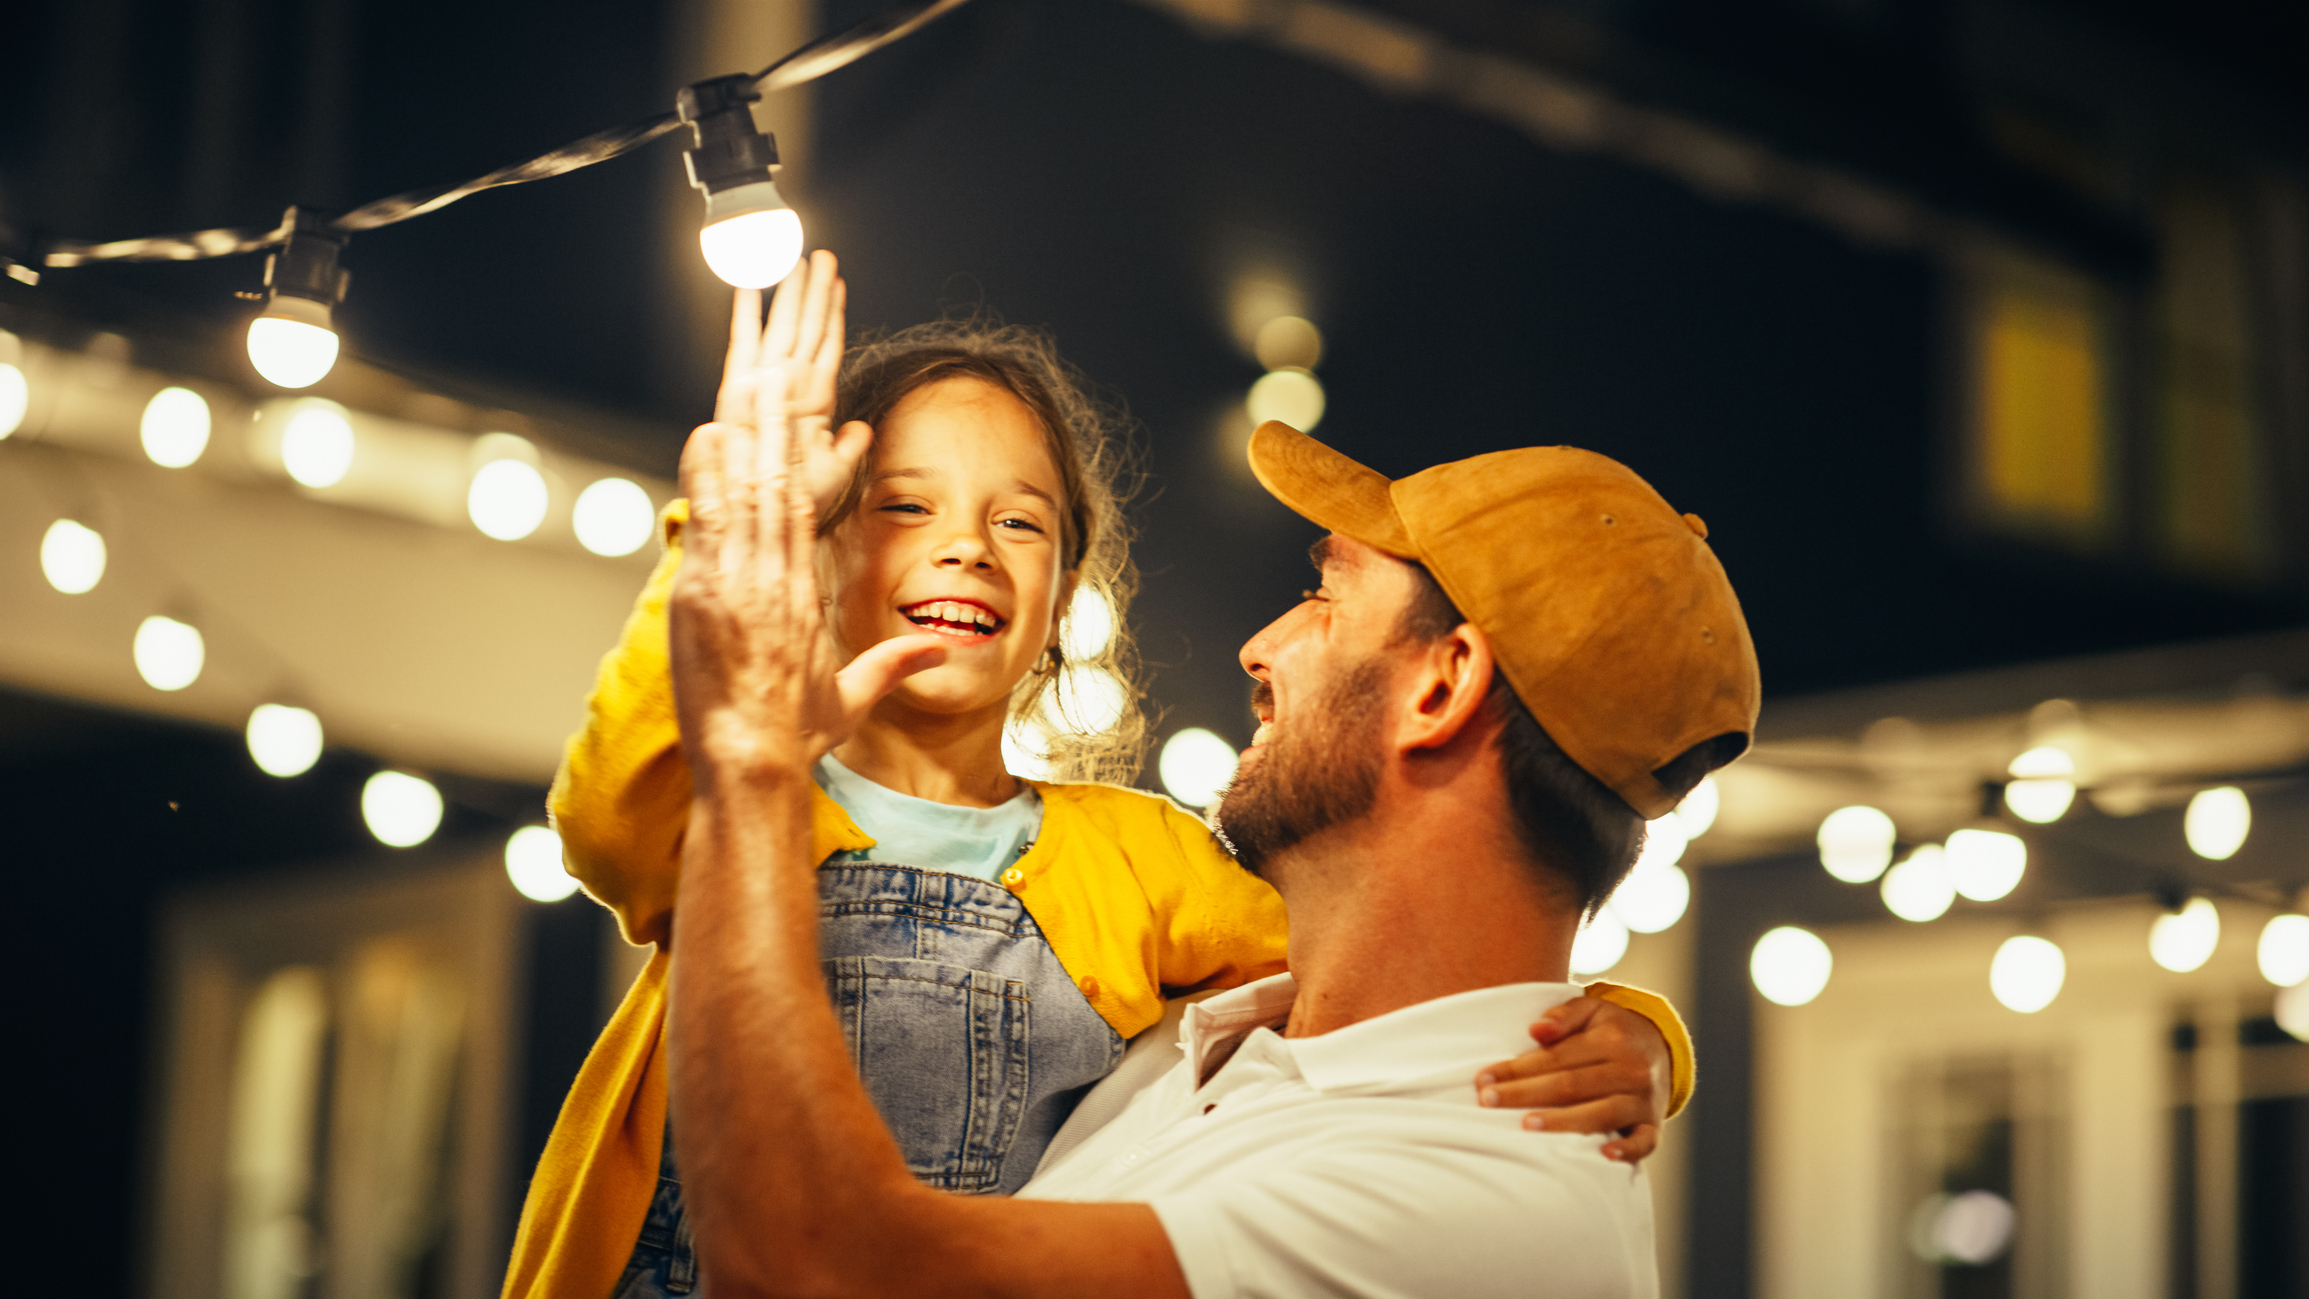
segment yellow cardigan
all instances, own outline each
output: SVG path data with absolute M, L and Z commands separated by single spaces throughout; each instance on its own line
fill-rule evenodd
M 658 948 L 604 1030 L 573 1084 L 530 1184 L 503 1293 L 506 1299 L 604 1299 L 621 1276 L 654 1194 L 667 1107 L 664 1035 L 668 943 L 691 781 L 679 748 L 670 681 L 665 603 L 678 566 L 686 503 L 676 501 L 665 519 L 666 550 L 598 677 L 584 729 L 571 738 L 548 800 L 570 873 L 616 914 L 626 939 Z M 1043 799 L 1044 819 L 1032 848 L 999 879 L 1018 896 L 1090 1004 L 1125 1039 L 1159 1021 L 1166 997 L 1249 982 L 1284 969 L 1287 928 L 1282 903 L 1271 887 L 1240 869 L 1214 842 L 1203 822 L 1160 797 L 1112 786 L 1033 783 Z M 1674 1057 L 1673 1109 L 1680 1109 L 1692 1086 L 1692 1049 L 1680 1020 L 1664 1000 L 1640 990 L 1597 982 L 1588 991 L 1644 1015 L 1660 1027 Z M 819 859 L 874 844 L 830 798 L 813 794 L 813 853 Z

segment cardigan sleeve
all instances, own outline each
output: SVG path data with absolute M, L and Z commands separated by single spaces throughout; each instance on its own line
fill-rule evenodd
M 661 519 L 664 550 L 625 624 L 619 642 L 602 660 L 581 730 L 569 739 L 548 797 L 549 813 L 562 842 L 565 868 L 593 897 L 616 913 L 625 938 L 638 945 L 667 939 L 691 792 L 691 778 L 680 749 L 670 670 L 667 601 L 682 558 L 681 529 L 687 518 L 687 501 L 675 500 Z
M 1671 1092 L 1668 1117 L 1676 1116 L 1686 1106 L 1695 1086 L 1696 1065 L 1693 1043 L 1678 1013 L 1666 999 L 1655 993 L 1629 986 L 1599 981 L 1586 985 L 1586 995 L 1604 1000 L 1632 1011 L 1652 1022 L 1666 1042 L 1671 1058 Z

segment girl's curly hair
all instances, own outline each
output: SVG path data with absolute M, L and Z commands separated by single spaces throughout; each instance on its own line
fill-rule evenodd
M 1051 779 L 1127 784 L 1139 774 L 1147 735 L 1136 649 L 1127 616 L 1137 577 L 1129 556 L 1130 530 L 1122 508 L 1137 480 L 1124 416 L 1095 397 L 1086 378 L 1062 359 L 1049 335 L 1031 328 L 973 319 L 950 319 L 867 336 L 845 354 L 836 391 L 835 425 L 856 419 L 877 427 L 906 396 L 932 383 L 969 377 L 1012 393 L 1036 416 L 1063 484 L 1062 567 L 1077 574 L 1076 597 L 1061 615 L 1061 648 L 1072 644 L 1080 659 L 1057 647 L 1045 662 L 1056 666 L 1026 675 L 1013 689 L 1007 738 L 1032 758 L 1046 759 Z M 828 530 L 856 512 L 872 471 L 869 454 L 821 525 Z M 1112 632 L 1104 646 L 1083 646 L 1082 611 L 1096 599 L 1110 611 Z M 1109 690 L 1120 691 L 1119 711 L 1111 723 L 1097 726 L 1114 707 Z

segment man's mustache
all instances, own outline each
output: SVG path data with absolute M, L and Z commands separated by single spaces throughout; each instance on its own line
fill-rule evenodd
M 1251 698 L 1251 703 L 1255 712 L 1271 713 L 1273 705 L 1273 688 L 1267 680 L 1257 680 Z

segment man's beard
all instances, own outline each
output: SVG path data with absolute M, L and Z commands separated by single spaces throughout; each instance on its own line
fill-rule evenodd
M 1229 787 L 1213 814 L 1218 836 L 1247 871 L 1263 878 L 1273 858 L 1321 832 L 1365 815 L 1375 800 L 1382 762 L 1379 740 L 1387 673 L 1383 664 L 1373 659 L 1344 674 L 1286 727 L 1277 726 Z M 1271 697 L 1271 689 L 1262 682 L 1256 693 Z

